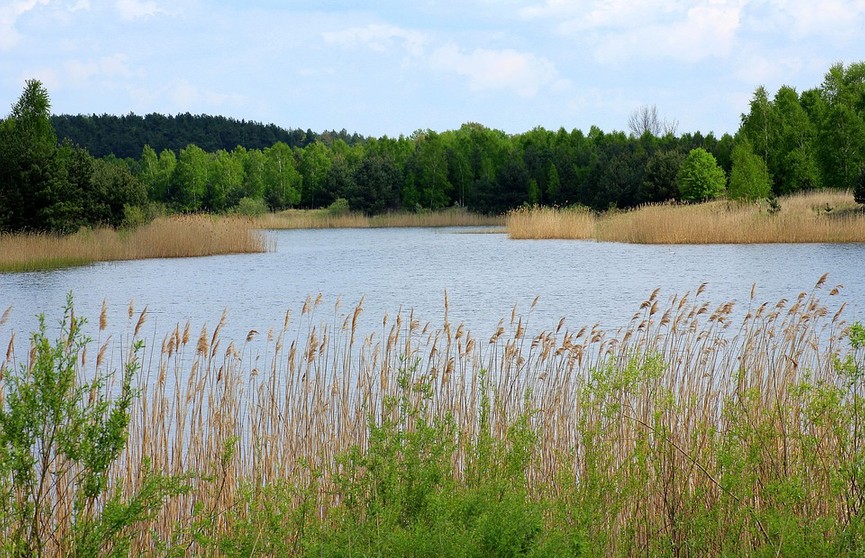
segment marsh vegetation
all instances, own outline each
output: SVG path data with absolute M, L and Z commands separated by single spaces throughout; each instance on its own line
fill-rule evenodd
M 8 412 L 21 392 L 53 356 L 78 379 L 66 388 L 76 406 L 121 397 L 127 376 L 111 370 L 133 370 L 138 396 L 130 401 L 124 448 L 106 468 L 98 496 L 85 491 L 86 470 L 75 467 L 65 445 L 31 466 L 44 483 L 38 491 L 22 492 L 17 470 L 4 465 L 0 485 L 5 502 L 0 527 L 8 555 L 36 547 L 42 555 L 67 555 L 89 540 L 93 556 L 117 550 L 166 555 L 267 556 L 634 556 L 857 556 L 865 545 L 863 441 L 865 330 L 822 303 L 838 293 L 823 277 L 815 289 L 781 301 L 763 302 L 752 297 L 742 318 L 734 318 L 733 304 L 709 305 L 701 288 L 665 299 L 656 290 L 639 305 L 630 324 L 614 333 L 593 327 L 528 331 L 527 317 L 512 313 L 492 336 L 481 338 L 447 318 L 433 325 L 410 313 L 382 316 L 379 332 L 362 335 L 357 328 L 362 302 L 335 320 L 320 298 L 309 298 L 296 316 L 287 311 L 281 329 L 249 332 L 245 339 L 223 339 L 224 319 L 211 328 L 180 324 L 160 342 L 143 347 L 137 342 L 148 314 L 129 305 L 129 353 L 105 338 L 105 311 L 99 319 L 99 337 L 89 344 L 77 337 L 73 311 L 54 349 L 38 335 L 28 354 L 18 354 L 10 342 L 3 366 L 0 450 L 9 456 L 14 443 Z M 98 529 L 114 529 L 120 538 L 93 538 Z M 253 355 L 251 342 L 265 340 L 264 352 Z M 43 444 L 23 448 L 39 455 Z
M 832 243 L 865 242 L 865 213 L 849 192 L 820 191 L 783 197 L 773 202 L 766 201 L 745 203 L 724 200 L 697 204 L 662 204 L 648 205 L 627 211 L 613 211 L 597 214 L 585 208 L 525 208 L 508 213 L 506 226 L 509 238 L 520 239 L 562 238 L 649 244 L 725 244 L 768 243 Z
M 83 229 L 77 233 L 68 235 L 49 233 L 0 233 L 0 271 L 31 271 L 83 265 L 95 262 L 137 259 L 191 257 L 225 254 L 263 252 L 273 247 L 267 237 L 254 227 L 249 219 L 200 215 L 161 217 L 134 230 L 117 230 L 110 228 Z

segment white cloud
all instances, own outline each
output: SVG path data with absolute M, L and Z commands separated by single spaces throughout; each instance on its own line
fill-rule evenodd
M 601 54 L 611 54 L 615 58 L 620 56 L 657 57 L 662 56 L 689 62 L 696 62 L 708 57 L 728 55 L 732 50 L 740 24 L 740 6 L 711 1 L 693 7 L 688 10 L 685 18 L 674 22 L 635 29 L 630 32 L 624 43 L 629 46 L 624 52 L 617 46 L 615 37 L 609 37 L 601 44 Z
M 16 82 L 22 84 L 27 80 L 32 79 L 37 79 L 50 91 L 57 88 L 60 83 L 57 73 L 53 68 L 47 67 L 38 67 L 20 73 Z
M 548 59 L 512 50 L 477 49 L 470 52 L 464 52 L 453 44 L 435 50 L 430 59 L 433 69 L 444 72 L 452 72 L 467 79 L 471 90 L 475 91 L 492 90 L 511 90 L 524 97 L 534 97 L 543 87 L 551 87 L 557 90 L 568 88 L 568 82 L 560 78 L 554 64 Z
M 15 46 L 21 38 L 16 28 L 17 21 L 20 16 L 34 9 L 38 6 L 48 4 L 48 0 L 19 0 L 0 5 L 0 49 L 5 50 L 9 49 Z
M 129 69 L 126 56 L 122 54 L 114 54 L 116 55 L 102 57 L 95 60 L 72 60 L 68 61 L 63 65 L 67 76 L 73 84 L 80 86 L 88 84 L 94 78 L 103 78 L 107 79 L 116 78 L 124 78 L 132 76 L 133 72 Z
M 390 52 L 396 49 L 404 49 L 407 54 L 416 57 L 421 55 L 427 40 L 426 36 L 420 32 L 386 24 L 371 24 L 360 27 L 353 27 L 338 31 L 326 32 L 322 34 L 325 41 L 332 44 L 338 44 L 346 46 L 362 46 L 376 52 Z
M 160 8 L 158 4 L 152 0 L 116 0 L 115 7 L 122 19 L 129 21 L 145 17 L 168 13 L 164 9 Z
M 181 113 L 185 112 L 200 113 L 220 112 L 220 108 L 235 108 L 243 106 L 247 103 L 247 98 L 239 94 L 219 92 L 198 86 L 186 80 L 181 79 L 157 88 L 147 88 L 129 87 L 130 97 L 141 112 L 154 112 Z
M 72 12 L 81 11 L 88 11 L 91 9 L 91 5 L 90 0 L 78 0 L 72 4 L 67 7 L 68 11 Z
M 555 22 L 555 29 L 560 35 L 589 44 L 597 59 L 602 62 L 617 62 L 633 58 L 670 58 L 692 63 L 713 56 L 725 56 L 732 50 L 740 24 L 743 0 L 693 0 L 672 2 L 659 0 L 596 0 L 590 3 L 572 2 L 561 0 L 549 0 L 543 4 L 525 8 L 520 14 L 526 19 L 547 19 Z
M 768 57 L 754 52 L 737 64 L 732 73 L 744 83 L 756 85 L 772 85 L 799 73 L 803 65 L 802 59 L 794 55 L 782 57 Z
M 622 29 L 651 23 L 682 11 L 684 7 L 681 1 L 648 0 L 595 0 L 591 2 L 576 2 L 568 0 L 549 0 L 542 4 L 525 8 L 519 12 L 524 19 L 547 19 L 557 22 L 557 29 L 560 33 L 565 34 L 602 28 Z
M 799 38 L 807 36 L 823 36 L 830 37 L 842 34 L 860 34 L 865 16 L 865 0 L 822 0 L 818 2 L 811 0 L 771 0 L 770 5 L 772 9 L 782 20 L 792 35 Z

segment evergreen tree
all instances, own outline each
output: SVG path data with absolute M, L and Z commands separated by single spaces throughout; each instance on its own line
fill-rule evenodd
M 13 105 L 11 114 L 0 125 L 0 230 L 14 231 L 21 230 L 46 230 L 52 228 L 46 220 L 46 208 L 57 201 L 56 196 L 62 194 L 61 174 L 57 156 L 57 139 L 50 122 L 50 100 L 46 89 L 39 80 L 28 80 L 20 99 Z

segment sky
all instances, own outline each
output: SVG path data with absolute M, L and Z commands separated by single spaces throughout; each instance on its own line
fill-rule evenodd
M 29 78 L 40 79 L 47 88 L 55 114 L 210 114 L 316 131 L 344 129 L 367 136 L 399 137 L 423 128 L 446 132 L 471 121 L 515 135 L 535 128 L 627 130 L 628 117 L 642 107 L 655 106 L 662 119 L 678 122 L 678 132 L 735 133 L 756 87 L 763 85 L 772 94 L 783 84 L 802 90 L 818 87 L 831 64 L 865 61 L 865 0 L 459 0 L 307 1 L 247 0 L 0 0 L 0 115 L 7 116 Z

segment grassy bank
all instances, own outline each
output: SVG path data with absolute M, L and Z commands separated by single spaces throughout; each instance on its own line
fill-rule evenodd
M 504 224 L 504 218 L 500 217 L 479 215 L 459 208 L 453 208 L 439 211 L 414 213 L 408 212 L 395 212 L 371 216 L 345 211 L 335 211 L 327 209 L 305 210 L 288 210 L 276 213 L 267 214 L 257 218 L 256 223 L 261 229 L 307 229 L 330 228 L 372 228 L 395 227 L 440 227 L 463 226 L 500 226 Z
M 0 271 L 27 271 L 83 265 L 91 262 L 154 258 L 192 257 L 218 254 L 263 252 L 269 248 L 266 238 L 254 228 L 248 219 L 236 218 L 217 218 L 202 215 L 163 217 L 132 231 L 120 231 L 109 229 L 83 230 L 76 234 L 65 236 L 46 234 L 0 234 Z
M 515 211 L 508 215 L 507 228 L 509 236 L 516 239 L 549 238 L 582 239 L 635 243 L 662 244 L 851 242 L 865 242 L 865 211 L 853 201 L 852 194 L 832 191 L 824 191 L 779 198 L 777 209 L 767 203 L 749 204 L 721 201 L 692 205 L 651 205 L 629 211 L 613 212 L 597 216 L 575 210 L 532 209 Z
M 732 303 L 709 306 L 701 288 L 665 300 L 655 292 L 640 304 L 632 322 L 614 334 L 590 328 L 527 332 L 524 317 L 511 316 L 492 337 L 476 335 L 453 323 L 430 324 L 409 313 L 381 317 L 381 333 L 361 338 L 357 327 L 362 305 L 337 315 L 311 298 L 279 328 L 234 340 L 221 338 L 222 322 L 213 328 L 184 324 L 134 357 L 116 353 L 109 342 L 71 358 L 80 376 L 139 362 L 140 397 L 133 402 L 125 448 L 107 471 L 106 495 L 120 494 L 149 512 L 120 517 L 137 521 L 120 530 L 135 553 L 225 556 L 859 556 L 865 548 L 865 373 L 865 332 L 820 303 L 839 291 L 822 284 L 813 291 L 772 303 L 752 299 L 736 314 Z M 64 554 L 75 539 L 75 475 L 55 478 L 36 531 L 45 537 L 45 555 Z M 32 367 L 38 352 L 20 356 L 8 350 L 0 393 L 11 396 L 10 372 L 19 364 Z M 0 531 L 7 546 L 22 534 L 14 514 L 0 517 Z M 1 466 L 3 494 L 14 499 L 14 476 Z M 147 315 L 130 310 L 130 331 L 142 332 Z M 102 495 L 91 509 L 114 510 L 117 502 Z M 253 355 L 250 342 L 266 339 L 264 354 Z M 117 394 L 117 377 L 106 385 L 98 388 Z

